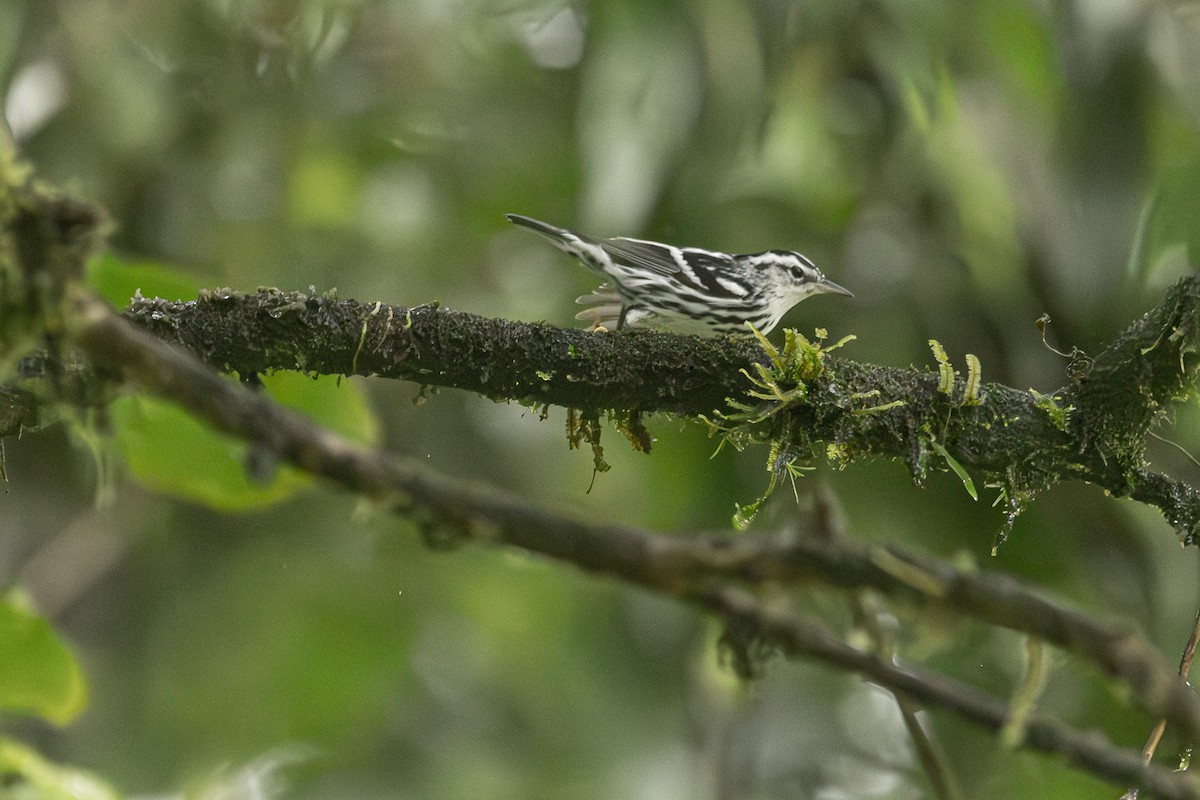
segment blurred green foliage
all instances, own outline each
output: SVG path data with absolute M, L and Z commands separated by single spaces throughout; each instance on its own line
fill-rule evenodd
M 312 484 L 310 476 L 293 468 L 279 465 L 275 457 L 215 432 L 174 405 L 150 396 L 125 396 L 115 401 L 109 408 L 113 442 L 132 475 L 152 489 L 215 508 L 230 511 L 266 507 L 291 497 L 299 490 Z M 324 376 L 314 379 L 295 373 L 277 373 L 261 379 L 268 393 L 278 402 L 304 412 L 310 419 L 355 441 L 370 442 L 374 440 L 376 424 L 361 393 L 353 385 L 340 385 L 337 376 Z
M 50 624 L 29 610 L 27 599 L 11 592 L 0 603 L 0 641 L 4 642 L 5 657 L 0 667 L 0 709 L 6 712 L 33 713 L 59 724 L 66 724 L 76 717 L 86 704 L 87 696 L 86 684 L 77 662 L 65 644 L 58 638 Z
M 1064 381 L 1064 360 L 1043 346 L 1034 321 L 1049 312 L 1052 344 L 1092 350 L 1148 307 L 1189 264 L 1200 229 L 1200 30 L 1194 3 L 931 2 L 384 0 L 12 0 L 0 5 L 0 64 L 8 125 L 40 175 L 105 205 L 117 225 L 112 244 L 124 262 L 176 264 L 192 286 L 335 288 L 345 297 L 408 304 L 435 301 L 480 314 L 572 324 L 572 300 L 595 280 L 556 251 L 509 229 L 502 214 L 517 211 L 600 234 L 631 235 L 730 251 L 798 248 L 856 294 L 852 302 L 810 299 L 784 322 L 859 337 L 842 352 L 860 360 L 932 366 L 927 340 L 940 340 L 953 364 L 978 354 L 985 378 L 1047 394 Z M 109 507 L 93 505 L 91 460 L 51 428 L 8 444 L 0 577 L 21 585 L 78 649 L 93 692 L 90 710 L 64 730 L 16 724 L 46 757 L 91 768 L 128 793 L 175 790 L 195 775 L 299 743 L 314 752 L 295 772 L 288 797 L 796 797 L 835 787 L 860 797 L 914 797 L 925 787 L 888 698 L 817 666 L 777 664 L 752 692 L 736 686 L 717 662 L 710 623 L 673 604 L 513 553 L 426 553 L 408 525 L 323 488 L 256 512 L 219 513 L 216 501 L 179 502 L 122 481 Z M 1003 514 L 969 498 L 950 471 L 916 491 L 902 465 L 879 463 L 816 471 L 773 499 L 756 525 L 800 524 L 812 486 L 831 489 L 852 535 L 965 558 L 1030 579 L 1094 612 L 1127 618 L 1173 654 L 1181 647 L 1197 603 L 1195 560 L 1155 512 L 1084 486 L 1061 486 L 1035 501 L 995 559 L 987 555 Z M 544 422 L 525 409 L 446 390 L 415 406 L 416 387 L 355 380 L 369 395 L 386 446 L 447 473 L 497 484 L 547 508 L 673 531 L 727 527 L 735 506 L 763 493 L 762 452 L 719 454 L 700 426 L 660 417 L 647 421 L 658 440 L 650 457 L 628 452 L 614 430 L 605 441 L 609 471 L 589 494 L 591 456 L 566 450 L 561 409 Z M 975 797 L 1090 797 L 1105 789 L 1052 760 L 1001 750 L 992 739 L 938 713 L 932 719 Z M 964 623 L 903 618 L 902 653 L 1007 697 L 1023 665 L 1012 635 Z M 1151 727 L 1090 670 L 1060 658 L 1049 675 L 1043 710 L 1137 747 Z M 155 445 L 125 446 L 129 467 L 164 474 L 215 471 L 207 457 L 172 437 L 166 462 L 138 465 Z M 1165 437 L 1200 451 L 1195 404 L 1178 409 Z M 1200 470 L 1175 448 L 1154 446 L 1150 458 L 1164 471 L 1197 481 Z M 846 614 L 840 596 L 814 590 L 806 603 L 837 620 Z

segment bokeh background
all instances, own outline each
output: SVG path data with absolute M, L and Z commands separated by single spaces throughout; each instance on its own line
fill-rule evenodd
M 927 339 L 939 339 L 959 369 L 974 352 L 987 379 L 1048 392 L 1065 382 L 1065 360 L 1044 345 L 1034 322 L 1048 312 L 1051 345 L 1093 351 L 1153 304 L 1189 266 L 1200 223 L 1200 6 L 1190 2 L 665 1 L 525 2 L 521 0 L 10 0 L 0 5 L 0 84 L 8 127 L 39 176 L 103 204 L 113 218 L 116 257 L 171 268 L 198 287 L 337 289 L 339 296 L 573 325 L 573 298 L 596 284 L 578 265 L 502 217 L 516 211 L 602 235 L 630 235 L 735 252 L 787 247 L 805 252 L 856 298 L 816 297 L 794 310 L 787 324 L 858 337 L 844 355 L 899 366 L 933 364 Z M 411 527 L 322 486 L 260 509 L 229 513 L 153 491 L 130 479 L 100 430 L 60 424 L 6 443 L 8 483 L 0 504 L 0 584 L 20 584 L 77 650 L 90 683 L 90 709 L 66 728 L 10 719 L 3 728 L 55 759 L 94 770 L 128 794 L 168 793 L 265 756 L 287 763 L 288 798 L 908 798 L 928 793 L 889 697 L 817 665 L 774 663 L 761 683 L 744 688 L 720 662 L 715 624 L 670 602 L 523 555 L 483 549 L 430 553 Z M 1033 502 L 995 558 L 989 552 L 1004 519 L 991 488 L 975 503 L 949 472 L 915 489 L 902 463 L 859 463 L 838 472 L 820 463 L 796 488 L 778 492 L 759 525 L 802 524 L 816 487 L 828 492 L 851 534 L 1012 572 L 1092 612 L 1133 623 L 1175 659 L 1197 608 L 1196 560 L 1156 512 L 1083 485 L 1059 486 Z M 593 480 L 591 453 L 567 450 L 562 409 L 538 413 L 448 389 L 421 400 L 414 385 L 354 379 L 378 420 L 382 445 L 442 472 L 503 487 L 544 508 L 672 532 L 729 527 L 734 508 L 765 489 L 765 452 L 722 450 L 695 422 L 653 417 L 654 453 L 633 454 L 614 429 L 604 438 L 611 471 Z M 1091 797 L 1114 792 L 1050 759 L 1013 752 L 942 713 L 929 717 L 973 797 Z M 927 615 L 901 621 L 903 655 L 1007 696 L 1024 666 L 1017 636 Z M 1152 725 L 1086 665 L 1056 657 L 1042 710 L 1139 748 Z M 1164 420 L 1161 435 L 1196 454 L 1200 441 L 1194 402 Z M 1200 467 L 1172 445 L 1153 442 L 1155 466 L 1198 482 Z M 841 625 L 846 597 L 814 587 L 802 603 Z

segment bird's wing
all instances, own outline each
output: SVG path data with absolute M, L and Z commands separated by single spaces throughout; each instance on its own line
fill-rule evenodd
M 731 298 L 745 295 L 745 291 L 731 291 L 730 281 L 719 278 L 729 275 L 729 268 L 735 259 L 727 254 L 694 248 L 680 248 L 664 244 L 642 240 L 619 237 L 599 240 L 599 244 L 615 263 L 655 273 L 676 280 L 694 290 L 705 294 Z

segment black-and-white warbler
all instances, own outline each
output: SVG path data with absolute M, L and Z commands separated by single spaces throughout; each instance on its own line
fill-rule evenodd
M 592 306 L 575 317 L 592 323 L 592 328 L 650 327 L 704 335 L 747 333 L 746 321 L 765 334 L 775 327 L 785 312 L 813 293 L 833 293 L 851 296 L 851 292 L 828 280 L 808 258 L 794 251 L 773 250 L 752 254 L 734 255 L 622 237 L 596 239 L 517 214 L 507 214 L 508 220 L 538 232 L 591 269 L 610 279 L 592 293 L 578 298 L 577 303 Z

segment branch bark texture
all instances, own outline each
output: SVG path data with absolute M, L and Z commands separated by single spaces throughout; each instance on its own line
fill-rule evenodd
M 351 375 L 375 375 L 473 391 L 493 399 L 567 406 L 591 413 L 614 412 L 621 415 L 655 411 L 708 416 L 727 410 L 730 397 L 760 409 L 756 438 L 778 443 L 787 454 L 834 454 L 836 459 L 896 458 L 904 461 L 918 482 L 946 455 L 1005 488 L 1014 515 L 1037 493 L 1062 480 L 1080 480 L 1159 507 L 1187 545 L 1200 537 L 1200 493 L 1193 487 L 1149 470 L 1143 455 L 1147 433 L 1169 406 L 1195 389 L 1200 278 L 1189 275 L 1172 288 L 1163 302 L 1120 334 L 1099 354 L 1072 359 L 1066 386 L 1045 395 L 989 382 L 971 389 L 969 375 L 867 364 L 821 352 L 818 369 L 801 376 L 784 367 L 775 376 L 786 400 L 755 398 L 747 376 L 772 360 L 752 338 L 709 339 L 651 332 L 596 334 L 544 325 L 484 318 L 435 306 L 403 307 L 338 300 L 329 296 L 271 291 L 243 294 L 227 290 L 208 292 L 193 302 L 135 299 L 126 315 L 162 340 L 179 344 L 219 369 L 245 374 L 280 369 Z

